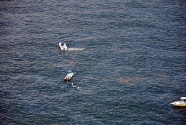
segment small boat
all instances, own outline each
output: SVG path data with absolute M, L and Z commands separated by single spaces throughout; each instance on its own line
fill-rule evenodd
M 59 46 L 61 50 L 67 50 L 67 45 L 63 42 L 59 42 Z
M 70 81 L 71 80 L 73 76 L 73 72 L 70 70 L 68 70 L 68 72 L 64 79 L 66 81 Z
M 67 47 L 66 43 L 62 42 L 59 42 L 59 46 L 61 50 L 65 50 L 72 51 L 84 50 L 86 48 L 67 48 Z
M 180 101 L 176 101 L 171 103 L 170 104 L 177 107 L 186 107 L 186 97 L 180 97 L 181 100 Z

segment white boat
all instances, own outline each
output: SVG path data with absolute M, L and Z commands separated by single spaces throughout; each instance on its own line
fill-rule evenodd
M 74 74 L 73 73 L 71 70 L 68 70 L 68 72 L 64 79 L 66 81 L 70 81 L 72 78 Z
M 59 42 L 59 46 L 61 50 L 67 50 L 67 47 L 65 43 L 63 42 Z
M 181 100 L 180 101 L 176 101 L 171 103 L 170 104 L 177 107 L 186 107 L 186 97 L 180 97 Z
M 67 45 L 63 42 L 59 42 L 59 46 L 61 50 L 75 51 L 80 50 L 84 50 L 86 48 L 67 48 Z

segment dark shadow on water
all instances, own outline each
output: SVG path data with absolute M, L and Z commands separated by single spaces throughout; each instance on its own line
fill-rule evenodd
M 185 110 L 186 112 L 186 107 L 182 107 L 174 106 L 171 108 L 174 110 Z

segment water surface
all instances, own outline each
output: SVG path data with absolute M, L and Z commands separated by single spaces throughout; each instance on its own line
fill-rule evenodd
M 183 0 L 158 0 L 154 1 L 140 0 L 104 0 L 100 1 L 96 0 L 89 1 L 85 0 L 81 0 L 77 1 L 73 0 L 49 0 L 26 0 L 19 1 L 11 0 L 2 0 L 0 3 L 0 11 L 1 15 L 0 26 L 0 106 L 0 118 L 1 124 L 106 124 L 122 124 L 173 125 L 184 125 L 186 122 L 186 110 L 172 108 L 170 103 L 177 100 L 182 96 L 186 96 L 186 29 L 186 2 Z M 86 49 L 82 51 L 70 51 L 62 52 L 59 48 L 58 43 L 62 41 L 66 42 L 67 46 L 71 48 L 82 47 Z M 72 81 L 74 86 L 78 86 L 80 90 L 63 81 L 68 69 L 72 69 L 75 74 Z

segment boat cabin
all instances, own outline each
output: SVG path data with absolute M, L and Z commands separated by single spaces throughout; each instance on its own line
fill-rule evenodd
M 182 101 L 186 103 L 186 97 L 180 97 Z

